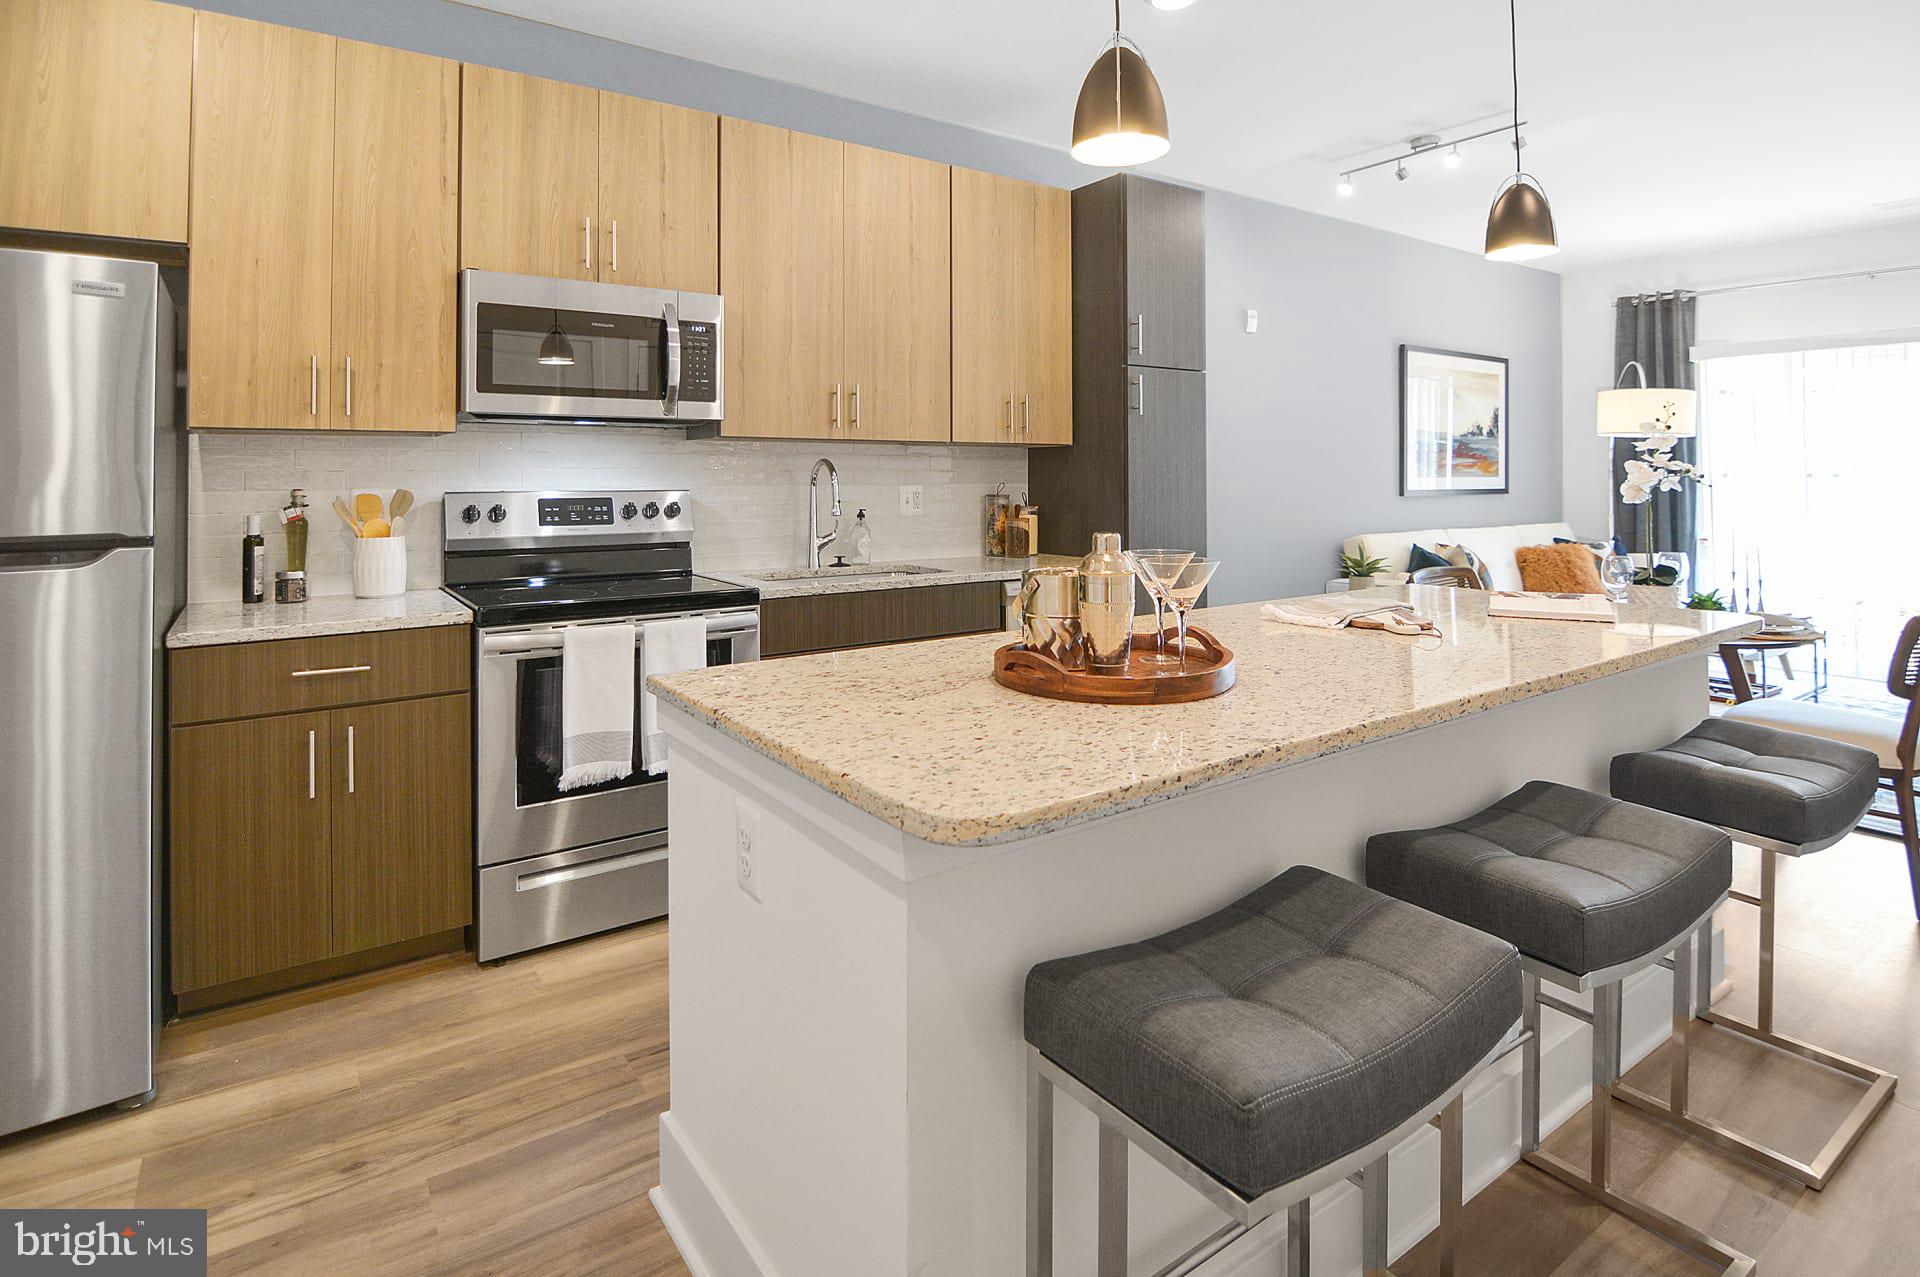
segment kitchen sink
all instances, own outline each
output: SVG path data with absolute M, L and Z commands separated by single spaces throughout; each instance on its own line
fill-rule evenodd
M 841 566 L 827 566 L 816 569 L 790 569 L 758 572 L 751 574 L 758 579 L 768 581 L 796 581 L 875 576 L 915 576 L 945 574 L 949 569 L 906 563 L 884 563 L 880 564 L 852 564 Z

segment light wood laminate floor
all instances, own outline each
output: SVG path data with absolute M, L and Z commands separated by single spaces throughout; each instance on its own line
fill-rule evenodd
M 355 1274 L 677 1274 L 686 1272 L 645 1195 L 656 1180 L 657 1117 L 667 1104 L 666 925 L 661 922 L 549 951 L 490 970 L 453 956 L 173 1024 L 162 1036 L 159 1101 L 142 1113 L 89 1115 L 0 1142 L 0 1202 L 10 1206 L 208 1206 L 214 1273 Z M 1713 1153 L 1616 1104 L 1616 1182 L 1757 1256 L 1764 1274 L 1839 1276 L 1914 1272 L 1920 1234 L 1920 945 L 1897 843 L 1858 835 L 1835 849 L 1783 867 L 1779 1010 L 1782 1028 L 1904 1074 L 1893 1102 L 1825 1193 L 1806 1191 Z M 1580 1277 L 1633 1273 L 1697 1275 L 1703 1268 L 1524 1167 L 1512 1169 L 1468 1204 L 1462 1273 Z M 1853 1097 L 1850 1088 L 1721 1035 L 1705 1035 L 1694 1052 L 1695 1091 L 1703 1109 L 1809 1153 Z M 1750 1002 L 1754 913 L 1733 905 L 1726 912 L 1737 1011 Z M 1549 1142 L 1554 1151 L 1583 1162 L 1584 1113 Z M 1407 1277 L 1432 1273 L 1432 1245 L 1421 1245 L 1395 1268 Z M 1658 1092 L 1665 1078 L 1656 1054 L 1633 1077 Z M 1754 860 L 1743 850 L 1739 872 L 1751 880 Z

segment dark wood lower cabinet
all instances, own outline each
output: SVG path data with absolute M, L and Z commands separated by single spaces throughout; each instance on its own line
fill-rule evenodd
M 346 768 L 346 780 L 337 784 L 332 819 L 332 955 L 338 956 L 465 926 L 472 920 L 473 888 L 470 781 L 471 723 L 465 694 L 360 706 L 331 712 L 334 759 Z
M 991 631 L 1003 628 L 1004 585 L 999 582 L 975 582 L 815 595 L 765 600 L 761 603 L 761 656 L 772 657 Z
M 171 979 L 176 992 L 198 989 L 327 958 L 332 952 L 330 836 L 331 796 L 330 712 L 319 712 L 175 728 L 171 737 Z
M 458 945 L 473 908 L 470 694 L 465 690 L 355 703 L 355 689 L 340 682 L 331 708 L 181 724 L 182 702 L 174 702 L 169 765 L 169 885 L 170 987 L 183 1011 L 217 1005 Z M 271 643 L 199 650 L 192 656 L 210 679 L 223 657 L 242 669 L 283 658 Z M 374 663 L 403 647 L 373 635 L 363 663 Z M 445 680 L 423 680 L 422 692 L 439 691 Z M 469 632 L 461 627 L 448 633 L 457 641 Z

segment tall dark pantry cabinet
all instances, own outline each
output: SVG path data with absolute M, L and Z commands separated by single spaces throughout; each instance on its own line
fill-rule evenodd
M 1074 442 L 1070 447 L 1031 450 L 1030 494 L 1041 509 L 1041 550 L 1050 553 L 1084 555 L 1094 531 L 1120 531 L 1128 548 L 1170 547 L 1202 551 L 1206 548 L 1205 311 L 1204 197 L 1202 192 L 1121 173 L 1072 192 L 1074 315 Z

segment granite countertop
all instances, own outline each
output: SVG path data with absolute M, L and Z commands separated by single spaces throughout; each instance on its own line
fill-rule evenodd
M 801 569 L 771 569 L 703 571 L 703 575 L 759 589 L 762 600 L 902 588 L 1019 580 L 1025 569 L 1039 565 L 1074 565 L 1080 561 L 1077 557 L 1043 555 L 1030 558 L 1012 558 L 981 556 L 931 557 L 877 563 L 860 568 L 934 568 L 934 572 L 849 571 L 849 575 L 798 579 L 780 579 Z
M 169 629 L 164 643 L 168 649 L 310 637 L 361 632 L 470 624 L 474 615 L 466 605 L 439 589 L 411 591 L 392 598 L 362 599 L 346 595 L 313 597 L 301 604 L 218 602 L 189 604 Z
M 1443 637 L 1406 638 L 1373 631 L 1325 631 L 1267 621 L 1256 603 L 1199 611 L 1193 617 L 1236 653 L 1237 685 L 1223 696 L 1190 704 L 1153 707 L 1083 705 L 1027 696 L 991 680 L 992 652 L 1006 637 L 994 634 L 829 653 L 657 677 L 647 683 L 657 694 L 902 831 L 933 843 L 972 845 L 1010 841 L 1681 656 L 1711 652 L 1725 638 L 1757 632 L 1759 617 L 1677 609 L 1670 591 L 1637 589 L 1614 623 L 1492 619 L 1482 591 L 1417 587 L 1415 603 L 1442 627 Z M 1373 593 L 1407 599 L 1408 587 L 1386 587 Z

